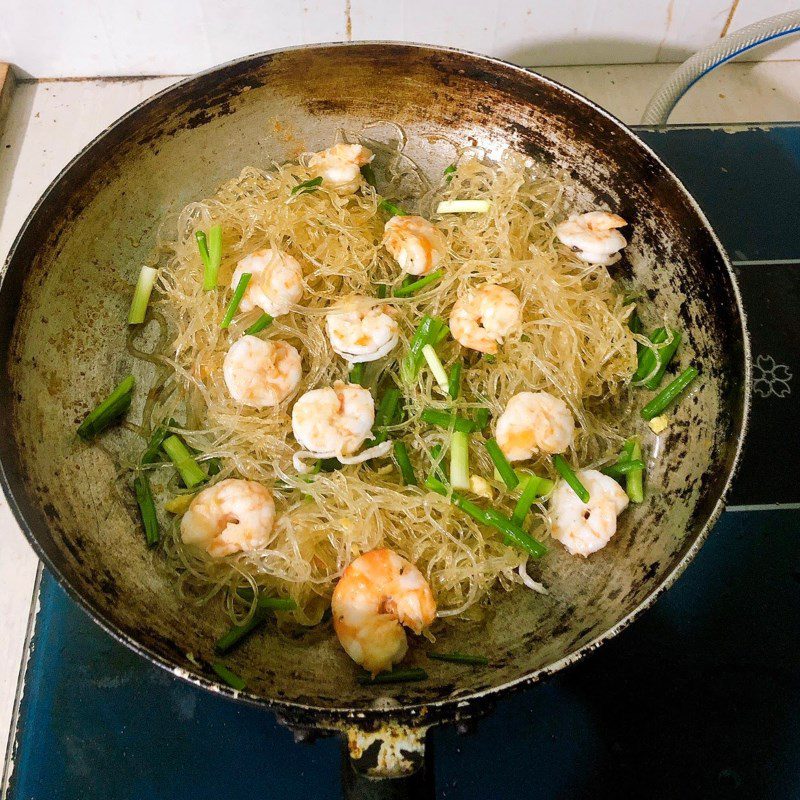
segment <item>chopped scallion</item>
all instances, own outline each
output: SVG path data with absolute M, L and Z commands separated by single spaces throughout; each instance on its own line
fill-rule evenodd
M 653 390 L 657 389 L 671 360 L 674 356 L 681 342 L 681 335 L 679 331 L 668 331 L 661 327 L 652 333 L 650 338 L 653 347 L 641 347 L 638 356 L 638 367 L 631 380 L 637 384 Z
M 292 196 L 315 192 L 321 185 L 323 181 L 322 175 L 305 181 L 292 188 L 291 193 Z
M 436 214 L 453 213 L 480 213 L 487 212 L 492 204 L 487 200 L 474 200 L 463 199 L 459 200 L 440 201 L 436 210 Z
M 450 447 L 450 484 L 455 489 L 468 491 L 470 487 L 469 462 L 469 438 L 467 433 L 458 431 L 454 431 L 452 435 Z
M 538 497 L 548 494 L 553 489 L 553 482 L 548 479 L 531 474 L 526 477 L 523 484 L 522 491 L 515 506 L 511 519 L 515 523 L 521 526 L 524 522 L 531 507 Z
M 272 316 L 264 312 L 251 326 L 245 329 L 244 334 L 247 335 L 254 335 L 270 326 L 274 320 Z
M 626 476 L 626 491 L 632 503 L 640 503 L 644 501 L 643 488 L 643 483 L 644 473 L 643 469 L 629 471 Z M 630 455 L 630 463 L 637 462 L 642 463 L 642 454 L 641 445 L 637 437 L 632 437 L 626 444 L 626 448 Z
M 451 367 L 448 379 L 448 394 L 453 400 L 457 399 L 460 393 L 461 381 L 461 376 L 463 367 L 463 363 L 461 360 L 457 360 Z
M 386 391 L 382 397 L 375 415 L 375 420 L 373 426 L 373 432 L 375 436 L 371 446 L 382 443 L 387 438 L 386 427 L 392 424 L 398 409 L 401 396 L 401 392 L 398 388 L 393 386 Z
M 422 420 L 432 425 L 446 429 L 450 429 L 464 433 L 472 433 L 481 429 L 475 421 L 467 418 L 434 409 L 424 409 L 421 415 Z
M 490 415 L 490 411 L 488 407 L 481 406 L 474 409 L 472 415 L 479 430 L 483 430 L 488 423 Z
M 456 652 L 445 653 L 427 652 L 427 657 L 433 660 L 456 663 L 460 663 L 481 666 L 486 666 L 490 663 L 487 658 L 483 656 Z
M 233 296 L 229 304 L 220 326 L 223 329 L 227 329 L 231 323 L 238 309 L 240 303 L 244 295 L 252 275 L 251 273 L 243 273 L 240 278 L 234 291 Z
M 157 270 L 147 266 L 143 266 L 140 271 L 130 307 L 128 319 L 128 324 L 140 324 L 144 322 L 147 308 L 153 287 L 158 274 Z
M 382 199 L 378 205 L 378 209 L 391 216 L 405 216 L 406 212 L 398 206 L 387 199 Z
M 422 349 L 422 353 L 431 370 L 439 388 L 446 393 L 449 391 L 449 383 L 448 376 L 434 348 L 431 344 L 426 344 Z
M 515 489 L 519 482 L 519 480 L 511 465 L 506 458 L 499 445 L 495 439 L 490 439 L 485 442 L 485 446 L 500 476 L 509 490 Z
M 212 290 L 217 287 L 219 270 L 222 258 L 222 225 L 216 224 L 209 229 L 208 236 L 208 251 L 210 263 L 210 268 L 204 275 L 204 290 Z
M 234 673 L 225 665 L 219 662 L 216 662 L 211 665 L 215 673 L 227 684 L 237 691 L 243 691 L 246 687 L 246 682 L 239 676 Z
M 408 297 L 425 288 L 435 282 L 441 279 L 444 273 L 442 270 L 437 270 L 405 286 L 400 287 L 394 291 L 394 297 Z
M 136 498 L 140 511 L 142 521 L 145 531 L 147 546 L 152 547 L 158 543 L 159 537 L 159 526 L 154 502 L 148 476 L 145 472 L 140 472 L 134 480 L 134 490 Z
M 174 420 L 170 419 L 167 423 L 162 423 L 154 428 L 147 446 L 140 460 L 142 464 L 149 464 L 153 463 L 157 460 L 163 441 L 167 437 L 169 427 L 175 424 Z
M 351 384 L 355 384 L 362 385 L 364 377 L 365 367 L 364 362 L 353 364 L 348 376 L 348 379 Z
M 173 463 L 187 488 L 192 488 L 207 479 L 207 475 L 197 463 L 184 443 L 174 434 L 167 437 L 163 442 L 162 447 Z
M 579 497 L 583 503 L 588 503 L 590 499 L 589 493 L 570 466 L 562 456 L 557 454 L 552 457 L 552 462 L 556 470 Z
M 263 596 L 259 596 L 256 609 L 250 619 L 242 625 L 233 626 L 221 637 L 217 640 L 214 646 L 217 653 L 224 654 L 230 650 L 266 621 L 274 611 L 291 611 L 297 608 L 295 601 L 289 598 L 274 598 Z M 252 590 L 249 597 L 252 599 Z
M 431 447 L 430 454 L 433 464 L 433 468 L 431 474 L 439 481 L 443 483 L 447 480 L 446 479 L 441 467 L 442 459 L 442 447 L 439 443 Z
M 444 324 L 441 320 L 429 316 L 425 316 L 412 337 L 408 352 L 401 363 L 400 368 L 401 379 L 405 383 L 411 383 L 416 380 L 423 360 L 422 350 L 425 345 L 435 341 Z
M 644 469 L 644 464 L 640 459 L 623 461 L 604 467 L 600 470 L 603 474 L 607 475 L 616 479 L 620 478 L 634 471 L 640 471 Z
M 388 292 L 388 288 L 387 284 L 381 283 L 376 285 L 376 297 L 380 299 L 386 299 Z
M 670 383 L 649 402 L 641 409 L 641 416 L 646 422 L 659 415 L 670 405 L 676 400 L 699 375 L 698 370 L 694 367 L 689 367 Z
M 417 482 L 411 462 L 408 453 L 406 446 L 403 441 L 397 440 L 393 443 L 393 451 L 395 459 L 400 470 L 404 485 L 409 485 L 416 486 Z
M 357 679 L 358 683 L 365 686 L 427 680 L 429 675 L 422 668 L 408 668 L 406 669 L 395 669 L 391 671 L 379 673 L 375 676 L 365 675 L 359 675 Z
M 445 179 L 448 184 L 452 179 L 453 175 L 457 172 L 457 168 L 455 164 L 451 164 L 443 170 L 443 175 Z
M 106 398 L 87 415 L 77 430 L 77 434 L 84 440 L 88 440 L 106 428 L 115 420 L 126 412 L 130 406 L 135 381 L 132 375 L 128 375 L 119 384 Z

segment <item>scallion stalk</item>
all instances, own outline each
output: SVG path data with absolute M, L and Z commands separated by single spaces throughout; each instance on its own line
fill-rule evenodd
M 222 225 L 216 224 L 209 229 L 208 236 L 208 251 L 210 263 L 210 268 L 204 275 L 204 290 L 212 290 L 217 288 L 219 270 L 222 258 Z
M 531 474 L 525 479 L 521 493 L 516 504 L 511 518 L 514 523 L 521 526 L 524 522 L 531 507 L 539 496 L 545 495 L 553 489 L 553 484 L 550 480 Z
M 401 363 L 400 368 L 401 379 L 405 383 L 411 383 L 417 379 L 423 359 L 422 350 L 425 345 L 434 342 L 444 325 L 441 320 L 426 315 L 420 323 L 411 340 L 408 352 Z
M 147 266 L 143 266 L 140 271 L 139 275 L 130 307 L 128 319 L 128 324 L 140 324 L 144 322 L 147 308 L 153 287 L 158 274 L 157 270 Z
M 451 181 L 453 176 L 456 172 L 457 168 L 455 164 L 451 164 L 443 170 L 443 175 L 447 183 Z
M 441 201 L 437 204 L 436 214 L 453 213 L 483 213 L 488 211 L 491 205 L 489 200 L 483 200 L 455 199 L 457 200 Z
M 140 472 L 134 480 L 134 490 L 141 517 L 145 532 L 146 540 L 148 547 L 153 547 L 158 543 L 159 537 L 159 526 L 154 502 L 148 476 L 145 472 Z
M 365 364 L 362 362 L 353 365 L 348 375 L 348 379 L 351 384 L 356 384 L 361 385 L 364 378 Z
M 490 439 L 485 442 L 485 446 L 500 476 L 509 490 L 515 489 L 519 482 L 519 480 L 511 465 L 506 458 L 499 445 L 495 439 Z
M 588 503 L 590 499 L 589 491 L 584 487 L 571 467 L 561 455 L 557 454 L 552 457 L 552 462 L 556 470 L 573 490 L 583 503 Z
M 460 394 L 461 382 L 461 376 L 463 367 L 463 363 L 461 360 L 457 360 L 451 367 L 448 379 L 448 394 L 452 400 L 456 400 Z
M 478 423 L 470 419 L 446 412 L 433 409 L 424 409 L 420 417 L 423 421 L 441 428 L 466 433 L 472 433 L 480 430 Z
M 77 430 L 78 436 L 85 440 L 89 440 L 107 427 L 115 420 L 124 414 L 130 408 L 135 381 L 132 375 L 127 375 L 110 394 L 87 415 Z
M 173 463 L 187 488 L 192 488 L 207 479 L 207 475 L 197 463 L 186 446 L 179 437 L 173 434 L 167 437 L 163 442 L 162 447 Z
M 661 383 L 666 370 L 681 343 L 681 333 L 675 330 L 669 331 L 663 328 L 658 328 L 650 337 L 653 347 L 643 347 L 639 354 L 638 368 L 633 377 L 633 382 L 642 385 L 651 390 L 657 389 Z
M 450 485 L 455 489 L 467 491 L 470 489 L 469 460 L 469 438 L 467 433 L 458 431 L 454 431 L 452 435 L 450 447 Z
M 314 192 L 320 187 L 323 181 L 323 177 L 319 176 L 300 183 L 293 187 L 291 191 L 291 196 Z
M 376 285 L 376 297 L 379 299 L 386 299 L 388 292 L 388 287 L 386 283 L 381 283 Z
M 664 412 L 668 406 L 672 404 L 688 387 L 699 375 L 698 370 L 694 367 L 689 367 L 670 383 L 649 402 L 641 409 L 641 417 L 646 421 L 650 420 Z
M 140 460 L 141 464 L 149 464 L 153 463 L 157 460 L 163 441 L 167 437 L 169 427 L 176 424 L 171 418 L 168 422 L 160 424 L 154 428 L 147 446 Z
M 443 270 L 437 270 L 405 286 L 400 287 L 394 291 L 394 297 L 407 297 L 412 295 L 441 279 L 444 274 Z
M 604 474 L 616 479 L 623 477 L 631 472 L 643 470 L 644 464 L 640 459 L 628 460 L 622 461 L 603 467 L 600 471 Z
M 254 335 L 265 329 L 271 325 L 274 319 L 271 315 L 264 313 L 250 326 L 244 331 L 244 335 Z
M 443 392 L 447 393 L 449 389 L 449 383 L 448 376 L 434 348 L 431 344 L 426 344 L 422 349 L 422 353 L 439 387 Z
M 226 653 L 238 644 L 251 633 L 263 624 L 275 610 L 289 611 L 297 609 L 295 601 L 289 598 L 275 598 L 259 596 L 256 609 L 250 619 L 242 625 L 234 625 L 221 637 L 217 640 L 214 646 L 216 652 L 220 654 Z
M 220 326 L 223 329 L 227 329 L 231 323 L 238 309 L 240 303 L 244 295 L 252 275 L 251 273 L 243 273 L 240 278 L 235 289 Z
M 373 427 L 374 438 L 371 444 L 373 446 L 381 443 L 386 440 L 387 436 L 386 427 L 392 424 L 398 409 L 401 396 L 401 392 L 398 388 L 393 386 L 384 393 L 381 399 L 376 412 Z
M 211 665 L 215 673 L 227 684 L 237 691 L 243 691 L 246 687 L 246 681 L 233 672 L 225 665 L 219 662 L 216 662 Z
M 378 209 L 391 216 L 405 216 L 406 212 L 401 208 L 387 199 L 382 199 L 378 205 Z
M 431 447 L 430 453 L 433 464 L 433 468 L 431 472 L 432 476 L 443 484 L 447 480 L 441 468 L 442 458 L 442 447 L 439 443 Z
M 402 479 L 404 484 L 414 486 L 418 485 L 405 443 L 397 439 L 393 444 L 393 451 L 396 462 L 401 472 Z
M 634 470 L 627 473 L 626 478 L 626 491 L 631 502 L 640 503 L 644 501 L 643 488 L 644 470 L 642 464 L 642 469 Z M 630 448 L 630 463 L 637 462 L 642 463 L 642 450 L 638 437 L 634 437 L 629 440 Z

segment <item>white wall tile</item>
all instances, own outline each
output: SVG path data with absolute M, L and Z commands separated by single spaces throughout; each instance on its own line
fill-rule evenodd
M 8 60 L 35 76 L 144 75 L 190 73 L 233 58 L 268 49 L 313 42 L 353 39 L 395 39 L 447 45 L 487 53 L 527 65 L 588 64 L 680 61 L 698 49 L 717 40 L 736 0 L 419 0 L 169 0 L 27 0 L 0 0 L 0 10 L 7 5 L 0 30 L 0 60 Z M 739 0 L 730 29 L 735 29 L 764 16 L 790 9 L 798 0 Z M 800 57 L 800 43 L 772 48 L 768 55 L 774 58 Z M 754 58 L 762 58 L 765 51 L 755 51 Z

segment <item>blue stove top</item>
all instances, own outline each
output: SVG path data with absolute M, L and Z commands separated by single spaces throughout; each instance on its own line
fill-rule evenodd
M 752 429 L 731 504 L 688 572 L 638 622 L 582 662 L 549 680 L 498 702 L 494 712 L 466 732 L 444 727 L 432 733 L 438 797 L 452 800 L 494 798 L 786 798 L 800 796 L 800 647 L 800 485 L 795 467 L 799 437 L 796 377 L 800 360 L 800 330 L 795 317 L 800 304 L 800 126 L 740 128 L 675 128 L 642 134 L 683 179 L 707 213 L 736 264 L 749 317 L 756 373 Z M 336 738 L 300 744 L 270 714 L 203 692 L 150 665 L 107 636 L 73 603 L 45 571 L 38 587 L 38 600 L 4 785 L 8 800 L 152 800 L 267 798 L 288 800 L 338 797 L 340 750 Z

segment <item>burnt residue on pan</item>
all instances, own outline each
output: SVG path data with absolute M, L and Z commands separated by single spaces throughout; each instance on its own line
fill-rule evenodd
M 392 687 L 390 700 L 378 701 L 379 689 L 358 686 L 353 665 L 331 637 L 287 637 L 271 626 L 238 649 L 230 664 L 248 680 L 246 700 L 275 708 L 286 721 L 298 727 L 377 726 L 388 721 L 416 726 L 468 717 L 494 694 L 553 673 L 623 628 L 681 571 L 708 531 L 735 463 L 746 417 L 749 374 L 743 318 L 734 281 L 720 246 L 695 204 L 657 158 L 620 123 L 561 86 L 519 68 L 461 52 L 421 46 L 366 43 L 309 47 L 256 56 L 215 69 L 164 91 L 109 128 L 60 175 L 34 210 L 11 252 L 0 296 L 0 338 L 7 343 L 2 357 L 0 455 L 12 507 L 35 547 L 70 592 L 108 630 L 142 654 L 202 686 L 229 693 L 201 664 L 213 661 L 212 643 L 227 624 L 216 606 L 199 609 L 181 602 L 158 553 L 145 549 L 137 519 L 115 488 L 117 458 L 141 449 L 142 442 L 122 427 L 103 437 L 103 449 L 78 442 L 75 423 L 117 379 L 132 369 L 143 386 L 153 380 L 151 366 L 125 356 L 125 319 L 131 288 L 162 220 L 250 164 L 264 164 L 329 144 L 341 128 L 354 130 L 377 120 L 393 120 L 407 129 L 410 155 L 433 174 L 451 162 L 453 142 L 474 144 L 494 155 L 507 145 L 566 171 L 579 184 L 579 203 L 607 203 L 632 223 L 625 267 L 659 310 L 688 332 L 680 364 L 697 363 L 703 378 L 675 413 L 667 442 L 649 466 L 649 501 L 624 515 L 622 528 L 609 546 L 587 560 L 570 557 L 556 543 L 537 568 L 550 593 L 546 598 L 523 590 L 496 594 L 484 625 L 450 625 L 441 636 L 447 649 L 484 652 L 491 657 L 492 669 L 471 669 L 425 661 L 430 681 Z

